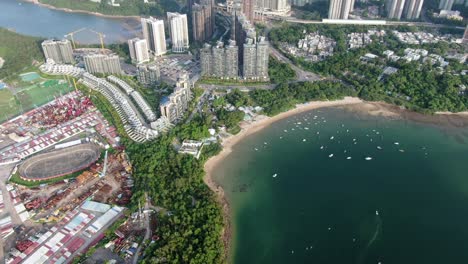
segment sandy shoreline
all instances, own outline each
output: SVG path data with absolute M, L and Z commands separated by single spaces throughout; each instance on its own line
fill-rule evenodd
M 226 257 L 228 257 L 230 253 L 230 244 L 232 233 L 229 210 L 229 205 L 227 201 L 222 187 L 218 186 L 212 177 L 212 173 L 217 166 L 223 160 L 232 152 L 232 148 L 246 137 L 255 133 L 282 119 L 315 109 L 325 107 L 353 105 L 363 103 L 361 99 L 354 97 L 345 97 L 345 99 L 333 101 L 315 101 L 298 105 L 293 109 L 279 114 L 273 117 L 259 116 L 255 121 L 241 124 L 241 130 L 238 134 L 228 137 L 222 141 L 223 150 L 216 156 L 212 157 L 204 164 L 205 173 L 204 181 L 216 195 L 218 201 L 222 206 L 224 222 L 225 222 L 222 236 L 226 251 Z
M 138 20 L 142 17 L 138 16 L 133 16 L 113 15 L 108 15 L 96 12 L 94 12 L 83 10 L 75 10 L 67 8 L 61 8 L 57 7 L 47 4 L 42 3 L 38 0 L 21 0 L 23 1 L 31 3 L 47 8 L 55 10 L 62 11 L 70 13 L 79 13 L 92 15 L 100 17 L 109 18 L 119 19 L 123 18 L 130 19 L 138 19 Z

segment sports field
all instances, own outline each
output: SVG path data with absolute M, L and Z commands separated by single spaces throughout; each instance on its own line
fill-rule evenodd
M 100 156 L 100 150 L 98 146 L 90 143 L 88 143 L 62 149 L 56 150 L 47 153 L 39 154 L 28 159 L 21 164 L 18 171 L 22 179 L 36 181 L 41 180 L 45 180 L 58 177 L 78 171 L 89 166 L 97 160 Z
M 24 79 L 25 80 L 32 80 L 30 81 L 22 81 L 13 87 L 10 87 L 0 90 L 0 123 L 19 114 L 30 110 L 51 101 L 56 97 L 63 95 L 73 90 L 73 89 L 65 80 L 45 79 L 41 77 L 37 78 L 29 78 L 35 76 L 34 73 L 28 73 Z

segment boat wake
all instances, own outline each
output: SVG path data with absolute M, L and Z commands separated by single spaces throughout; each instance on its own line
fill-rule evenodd
M 381 233 L 382 229 L 382 220 L 380 215 L 376 214 L 376 227 L 374 232 L 368 243 L 366 245 L 362 251 L 359 255 L 359 257 L 357 263 L 360 264 L 364 263 L 366 259 L 368 252 Z

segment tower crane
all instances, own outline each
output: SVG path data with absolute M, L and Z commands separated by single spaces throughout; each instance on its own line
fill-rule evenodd
M 74 34 L 78 33 L 86 29 L 87 28 L 83 28 L 79 29 L 75 31 L 69 33 L 63 36 L 66 38 L 69 36 L 70 36 L 72 43 L 74 49 L 76 49 L 76 47 L 74 39 Z
M 104 38 L 107 37 L 103 34 L 94 30 L 90 29 L 88 30 L 98 35 L 99 37 L 102 51 L 104 51 L 105 47 L 104 49 Z

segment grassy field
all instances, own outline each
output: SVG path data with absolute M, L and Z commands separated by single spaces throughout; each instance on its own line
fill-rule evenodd
M 23 112 L 25 112 L 51 101 L 56 97 L 63 95 L 73 90 L 73 87 L 69 86 L 67 82 L 62 80 L 50 80 L 41 78 L 31 82 L 18 82 L 14 84 L 14 87 L 7 88 L 0 90 L 0 123 L 15 116 Z

